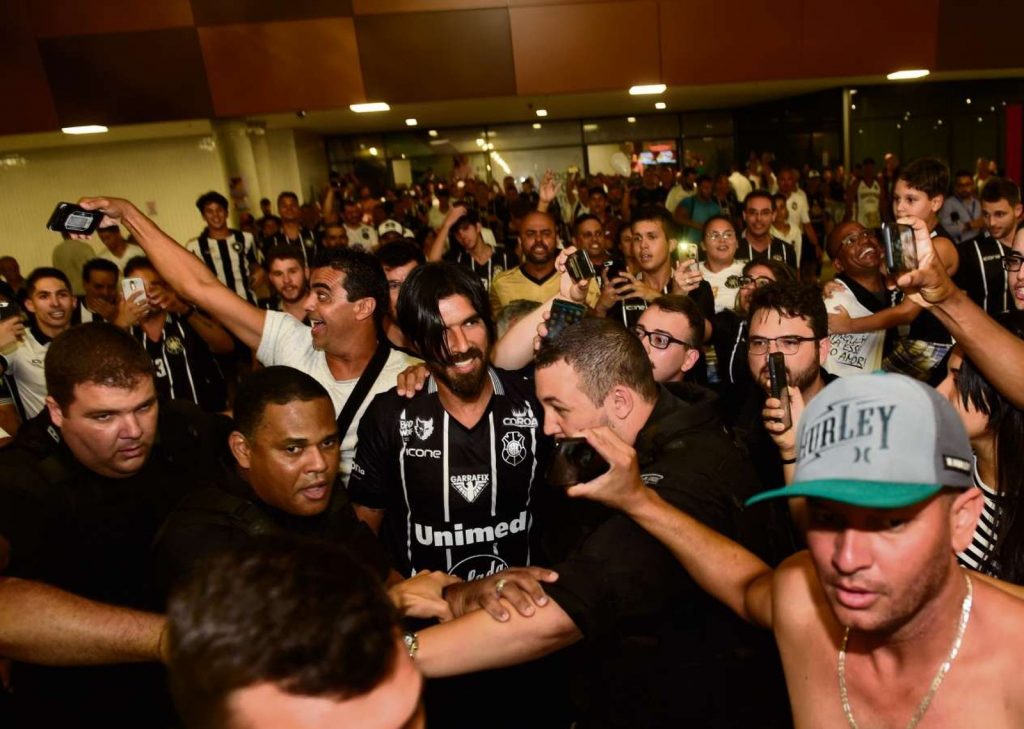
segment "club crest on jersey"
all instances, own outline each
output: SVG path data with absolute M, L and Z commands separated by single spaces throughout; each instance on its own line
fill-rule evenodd
M 184 346 L 182 340 L 176 336 L 170 336 L 165 341 L 165 347 L 168 353 L 176 355 L 181 354 L 184 350 Z
M 508 426 L 527 428 L 536 428 L 539 424 L 537 420 L 533 415 L 529 407 L 526 407 L 520 410 L 513 409 L 511 415 L 503 419 L 503 425 Z
M 490 474 L 458 474 L 450 476 L 450 485 L 469 503 L 475 502 L 477 498 L 488 486 L 490 482 Z
M 425 440 L 430 437 L 434 430 L 433 418 L 422 419 L 417 416 L 413 429 L 415 434 L 419 440 Z
M 502 439 L 503 448 L 502 453 L 502 459 L 509 465 L 515 466 L 521 463 L 526 457 L 527 450 L 524 436 L 517 431 L 512 431 L 505 434 Z
M 240 253 L 242 252 L 242 245 L 240 242 L 236 241 L 232 243 L 232 248 L 233 248 L 235 252 Z
M 413 431 L 413 421 L 403 418 L 399 420 L 399 426 L 400 436 L 404 444 L 407 443 Z

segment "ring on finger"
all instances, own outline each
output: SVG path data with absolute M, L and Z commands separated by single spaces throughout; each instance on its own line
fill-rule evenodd
M 496 593 L 501 595 L 503 589 L 507 582 L 504 578 L 500 578 L 497 582 L 495 586 Z

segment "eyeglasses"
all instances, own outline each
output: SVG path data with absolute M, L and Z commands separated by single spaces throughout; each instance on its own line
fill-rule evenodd
M 734 232 L 730 231 L 721 232 L 717 231 L 714 231 L 707 234 L 705 238 L 708 242 L 715 243 L 722 241 L 731 242 L 735 240 L 736 236 Z
M 803 342 L 817 342 L 819 338 L 813 337 L 804 337 L 792 335 L 785 335 L 774 338 L 756 337 L 748 338 L 748 353 L 755 355 L 761 355 L 766 354 L 769 350 L 771 342 L 775 342 L 778 349 L 782 353 L 791 355 L 796 354 Z
M 866 229 L 855 233 L 852 233 L 841 240 L 841 246 L 844 248 L 857 244 L 864 244 L 870 240 L 875 240 L 875 235 L 873 231 Z
M 654 348 L 661 350 L 667 349 L 670 344 L 677 344 L 689 348 L 693 348 L 692 344 L 675 338 L 665 333 L 656 331 L 647 331 L 642 325 L 636 325 L 630 329 L 638 338 L 642 340 L 646 338 Z
M 1019 272 L 1024 262 L 1024 256 L 1018 253 L 1011 253 L 1001 258 L 1001 263 L 1004 271 L 1011 272 Z
M 743 288 L 753 285 L 759 288 L 775 282 L 772 279 L 762 276 L 756 278 L 744 275 L 742 276 L 733 274 L 726 278 L 725 287 L 734 289 Z

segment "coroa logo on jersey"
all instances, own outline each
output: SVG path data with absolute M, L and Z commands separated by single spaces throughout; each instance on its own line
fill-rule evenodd
M 487 488 L 490 482 L 490 474 L 458 474 L 450 476 L 450 484 L 466 501 L 471 503 L 475 501 L 480 494 Z
M 415 419 L 414 432 L 418 439 L 425 440 L 434 432 L 433 418 L 422 419 L 418 417 Z
M 537 428 L 539 424 L 537 419 L 533 417 L 530 408 L 526 407 L 521 410 L 512 409 L 512 415 L 503 419 L 503 425 L 508 426 L 528 428 Z
M 502 453 L 502 459 L 509 465 L 515 466 L 525 460 L 527 450 L 524 436 L 517 431 L 512 431 L 505 434 L 502 439 L 503 448 Z

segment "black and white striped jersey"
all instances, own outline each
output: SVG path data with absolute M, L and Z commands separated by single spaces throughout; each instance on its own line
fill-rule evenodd
M 984 500 L 984 505 L 971 542 L 967 549 L 957 554 L 958 562 L 965 567 L 994 576 L 999 577 L 999 565 L 992 557 L 998 538 L 999 521 L 1002 515 L 1002 510 L 997 502 L 998 494 L 995 490 L 981 480 L 977 468 L 977 459 L 975 458 L 973 469 L 973 484 L 981 490 Z
M 221 412 L 227 407 L 227 391 L 225 378 L 216 360 L 203 339 L 187 322 L 175 314 L 167 313 L 160 341 L 151 341 L 139 325 L 131 327 L 131 333 L 145 348 L 154 365 L 156 387 L 161 400 L 174 399 L 190 400 L 207 412 Z
M 381 535 L 389 548 L 397 570 L 407 576 L 423 570 L 441 570 L 469 581 L 515 566 L 531 565 L 536 484 L 542 484 L 550 440 L 542 432 L 542 411 L 534 395 L 532 380 L 519 373 L 491 369 L 490 376 L 494 393 L 482 418 L 469 430 L 448 414 L 440 401 L 434 379 L 413 399 L 398 396 L 394 389 L 376 397 L 360 422 L 356 457 L 348 486 L 353 503 L 387 511 Z
M 223 240 L 210 238 L 205 230 L 203 234 L 187 243 L 186 248 L 202 260 L 224 285 L 252 304 L 256 304 L 256 297 L 250 288 L 249 281 L 252 268 L 257 262 L 257 250 L 255 240 L 250 233 L 234 230 L 229 231 L 229 237 Z
M 290 239 L 282 229 L 274 235 L 263 239 L 261 243 L 261 250 L 264 257 L 274 248 L 280 246 L 292 246 L 298 249 L 301 253 L 304 265 L 308 267 L 312 266 L 320 245 L 320 237 L 318 233 L 302 227 L 298 238 Z

